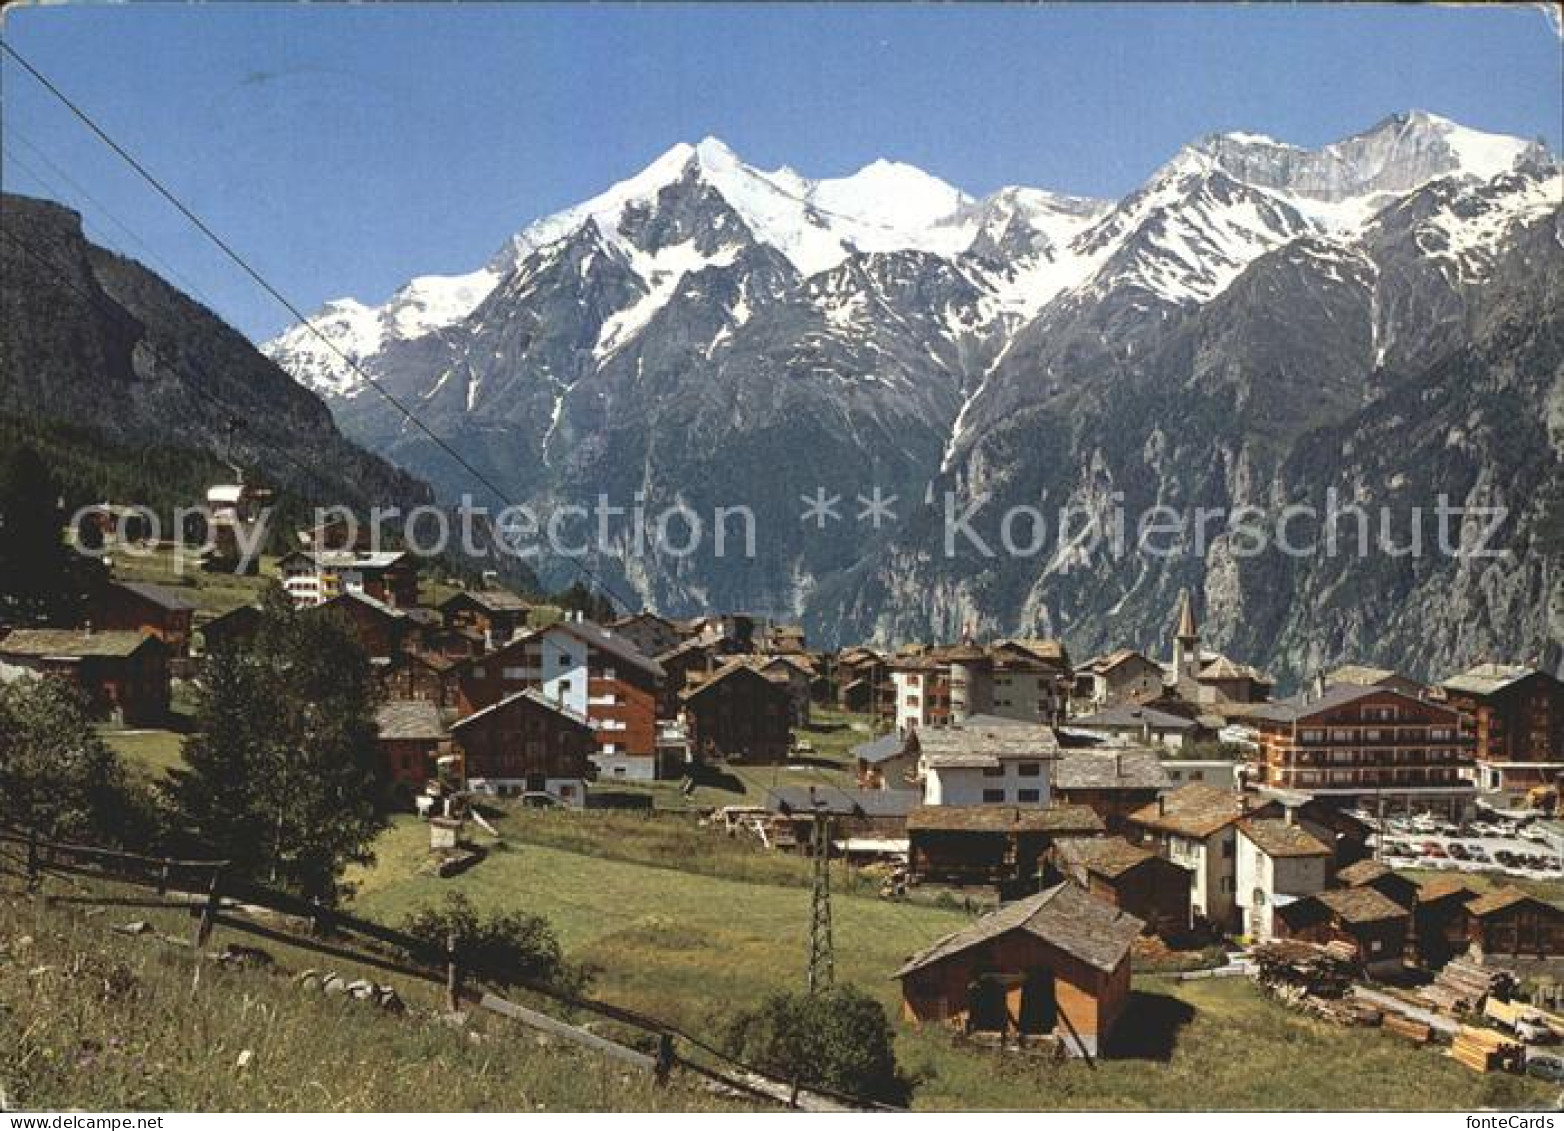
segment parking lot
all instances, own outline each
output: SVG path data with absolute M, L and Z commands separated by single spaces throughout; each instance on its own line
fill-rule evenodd
M 1499 820 L 1473 822 L 1461 830 L 1447 823 L 1427 820 L 1400 820 L 1386 819 L 1385 830 L 1378 839 L 1381 859 L 1392 867 L 1503 874 L 1519 878 L 1554 880 L 1564 877 L 1564 859 L 1541 835 L 1518 823 Z

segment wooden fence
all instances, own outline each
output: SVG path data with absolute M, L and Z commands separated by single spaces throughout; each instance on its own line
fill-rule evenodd
M 154 890 L 157 898 L 136 900 L 87 895 L 68 902 L 183 910 L 195 920 L 189 945 L 199 953 L 219 926 L 299 949 L 445 987 L 448 1009 L 465 1003 L 649 1073 L 662 1084 L 676 1067 L 740 1094 L 808 1111 L 901 1110 L 878 1102 L 777 1079 L 659 1018 L 612 1003 L 570 994 L 548 985 L 521 980 L 516 986 L 572 1010 L 588 1013 L 644 1033 L 657 1053 L 649 1054 L 468 984 L 452 939 L 439 949 L 424 939 L 233 875 L 227 861 L 171 859 L 42 839 L 36 832 L 0 827 L 0 874 L 12 871 L 24 878 L 28 892 L 39 892 L 47 875 L 100 880 Z M 308 923 L 308 935 L 255 921 L 256 910 Z M 701 1062 L 680 1051 L 680 1044 L 705 1056 Z

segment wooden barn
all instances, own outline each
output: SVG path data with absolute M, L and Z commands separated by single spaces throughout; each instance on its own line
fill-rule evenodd
M 916 1025 L 942 1024 L 966 1033 L 996 1033 L 1008 1037 L 1057 1039 L 1065 1052 L 1095 1057 L 1105 1046 L 1131 995 L 1130 948 L 1144 926 L 1139 920 L 1065 882 L 1005 906 L 941 940 L 908 961 L 896 974 L 902 985 L 904 1019 Z
M 1564 955 L 1564 910 L 1514 887 L 1506 887 L 1484 895 L 1466 905 L 1470 948 L 1479 957 L 1512 958 L 1549 958 Z
M 1101 819 L 1085 806 L 1057 805 L 1041 808 L 1002 806 L 919 806 L 907 816 L 910 882 L 997 888 L 1001 892 L 1033 889 L 1050 848 L 1062 838 L 1099 836 L 1105 831 Z
M 0 640 L 0 683 L 28 677 L 61 678 L 75 685 L 87 700 L 87 709 L 93 718 L 131 726 L 163 726 L 167 720 L 170 702 L 169 649 L 158 637 L 137 632 L 64 629 L 17 629 Z
M 491 650 L 507 643 L 527 627 L 531 613 L 531 605 L 519 596 L 503 589 L 488 588 L 459 591 L 440 604 L 439 609 L 444 626 L 449 629 L 472 635 L 483 641 L 485 649 Z
M 1409 911 L 1417 905 L 1420 889 L 1415 882 L 1397 873 L 1381 862 L 1370 859 L 1364 859 L 1339 870 L 1335 877 L 1335 885 L 1350 888 L 1371 887 Z
M 208 620 L 196 630 L 200 637 L 203 651 L 208 654 L 221 649 L 242 647 L 248 644 L 258 630 L 262 619 L 262 612 L 257 606 L 243 605 Z
M 1420 883 L 1414 910 L 1414 932 L 1419 960 L 1426 966 L 1437 968 L 1467 949 L 1471 936 L 1466 906 L 1479 898 L 1480 893 L 1456 876 L 1434 876 Z
M 1142 920 L 1148 931 L 1173 939 L 1190 930 L 1190 872 L 1144 848 L 1132 844 L 1121 837 L 1077 837 L 1059 841 L 1053 851 L 1053 865 L 1060 874 L 1104 902 Z
M 1102 818 L 1110 833 L 1122 833 L 1128 826 L 1129 815 L 1155 801 L 1159 794 L 1171 788 L 1171 782 L 1162 765 L 1159 753 L 1146 747 L 1126 747 L 1115 749 L 1065 749 L 1053 768 L 1053 794 L 1061 802 L 1088 806 Z
M 436 775 L 435 761 L 448 737 L 439 709 L 435 704 L 425 700 L 406 700 L 392 699 L 383 703 L 377 710 L 378 740 L 387 777 L 395 784 L 419 788 Z
M 172 589 L 153 584 L 130 582 L 110 582 L 93 597 L 89 623 L 97 630 L 130 632 L 152 635 L 163 641 L 174 657 L 187 655 L 191 640 L 196 603 L 190 598 Z
M 1358 960 L 1369 972 L 1389 973 L 1400 969 L 1411 923 L 1410 912 L 1373 887 L 1328 889 L 1287 903 L 1279 902 L 1274 909 L 1276 936 L 1323 944 L 1335 941 L 1346 941 L 1355 947 Z

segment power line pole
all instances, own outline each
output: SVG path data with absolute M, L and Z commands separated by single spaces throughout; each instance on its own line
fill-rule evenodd
M 829 869 L 830 819 L 821 806 L 815 810 L 812 829 L 812 847 L 813 859 L 811 945 L 808 972 L 808 989 L 811 994 L 831 987 L 834 982 L 834 950 L 832 936 Z

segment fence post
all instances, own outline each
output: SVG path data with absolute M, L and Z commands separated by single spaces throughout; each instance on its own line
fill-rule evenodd
M 158 880 L 157 893 L 161 898 L 167 895 L 171 877 L 171 861 L 166 858 L 161 861 Z
M 675 1063 L 674 1040 L 673 1036 L 667 1032 L 661 1032 L 659 1036 L 654 1072 L 654 1082 L 659 1086 L 666 1086 Z
M 28 831 L 27 870 L 27 890 L 31 893 L 37 891 L 41 880 L 39 861 L 39 846 L 38 833 L 36 827 L 30 827 Z
M 210 882 L 208 896 L 198 923 L 194 941 L 194 945 L 198 950 L 205 945 L 211 935 L 220 906 L 222 868 L 214 868 Z
M 460 973 L 457 956 L 457 936 L 455 932 L 449 932 L 446 939 L 446 955 L 447 959 L 446 980 L 446 1000 L 448 1012 L 455 1013 L 460 1009 Z

